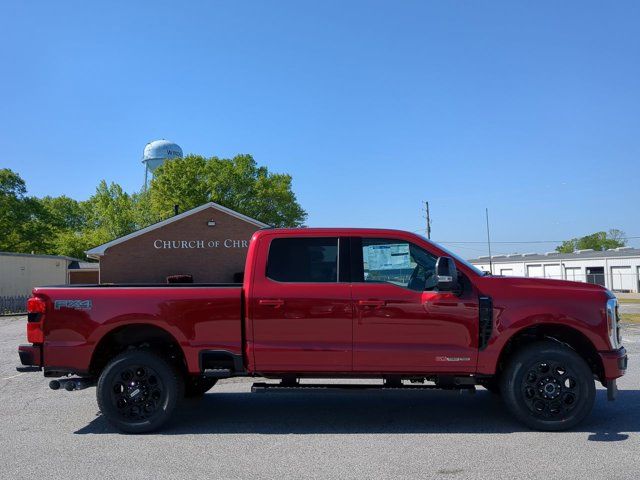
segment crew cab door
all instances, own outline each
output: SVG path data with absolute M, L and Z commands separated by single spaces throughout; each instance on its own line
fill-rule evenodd
M 260 252 L 256 263 L 267 266 L 265 271 L 256 271 L 251 295 L 249 299 L 253 333 L 252 348 L 256 370 L 262 372 L 337 372 L 350 371 L 352 367 L 352 327 L 353 315 L 349 282 L 339 282 L 340 249 L 338 237 L 326 237 L 304 236 L 266 237 L 264 241 L 269 243 Z
M 478 342 L 478 295 L 467 281 L 464 290 L 459 296 L 449 292 L 439 293 L 433 290 L 436 285 L 435 268 L 436 256 L 419 246 L 405 240 L 389 238 L 352 239 L 352 295 L 355 307 L 354 330 L 354 371 L 423 373 L 438 372 L 472 372 L 476 369 Z

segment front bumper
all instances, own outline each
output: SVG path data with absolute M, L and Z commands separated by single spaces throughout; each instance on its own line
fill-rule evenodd
M 614 380 L 624 375 L 627 368 L 628 359 L 626 349 L 622 347 L 617 350 L 612 351 L 598 352 L 602 362 L 603 367 L 604 381 Z
M 28 344 L 26 345 L 19 345 L 18 350 L 21 365 L 16 367 L 16 370 L 20 372 L 27 372 L 42 371 L 42 361 L 41 346 Z

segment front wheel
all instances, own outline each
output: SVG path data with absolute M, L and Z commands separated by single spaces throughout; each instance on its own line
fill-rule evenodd
M 183 395 L 184 385 L 183 378 L 176 368 L 163 358 L 151 352 L 142 350 L 129 350 L 117 356 L 109 362 L 100 375 L 97 385 L 97 403 L 106 420 L 119 430 L 128 433 L 143 433 L 156 430 L 168 420 L 175 407 Z
M 552 341 L 539 341 L 526 346 L 512 358 L 502 376 L 501 391 L 507 407 L 515 417 L 532 429 L 548 431 L 558 431 L 572 428 L 584 419 L 592 409 L 595 396 L 595 384 L 592 372 L 583 358 L 570 348 Z

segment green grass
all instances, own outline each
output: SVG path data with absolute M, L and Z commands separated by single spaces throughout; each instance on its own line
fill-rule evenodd
M 640 303 L 640 299 L 632 298 L 618 298 L 618 302 L 621 303 L 631 303 L 636 304 Z
M 640 313 L 621 313 L 620 315 L 622 324 L 640 324 Z

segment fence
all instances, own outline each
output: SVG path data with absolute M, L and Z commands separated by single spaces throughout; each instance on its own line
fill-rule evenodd
M 0 315 L 16 314 L 25 313 L 26 311 L 26 303 L 29 296 L 25 295 L 23 296 L 0 296 Z

